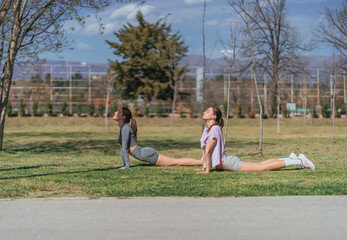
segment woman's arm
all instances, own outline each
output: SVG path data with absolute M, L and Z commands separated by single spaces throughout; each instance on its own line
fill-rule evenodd
M 204 157 L 204 163 L 206 164 L 206 168 L 202 171 L 201 172 L 197 172 L 198 174 L 201 173 L 205 174 L 210 172 L 211 164 L 211 154 L 213 149 L 217 142 L 217 140 L 216 139 L 212 139 L 209 143 L 208 142 L 205 148 Z
M 121 143 L 122 141 L 121 148 L 121 154 L 122 164 L 122 168 L 129 168 L 130 166 L 129 156 L 128 149 L 128 144 L 130 140 L 130 131 L 127 129 L 123 127 L 122 129 L 121 136 Z

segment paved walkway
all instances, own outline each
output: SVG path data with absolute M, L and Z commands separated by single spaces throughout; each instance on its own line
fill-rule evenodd
M 65 199 L 0 200 L 0 239 L 10 240 L 15 239 L 72 239 L 76 240 L 83 239 L 216 239 L 316 239 L 346 239 L 347 233 L 347 196 L 296 197 L 260 197 L 238 198 L 132 198 L 128 199 L 106 198 L 92 200 L 79 198 Z

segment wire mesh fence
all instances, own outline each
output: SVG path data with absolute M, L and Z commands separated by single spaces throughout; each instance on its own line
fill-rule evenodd
M 109 90 L 108 112 L 112 112 L 119 103 L 125 104 L 134 109 L 140 115 L 145 113 L 145 103 L 140 95 L 137 99 L 129 100 L 121 99 L 119 93 L 110 85 L 112 76 L 107 71 L 109 65 L 71 64 L 58 64 L 25 65 L 16 67 L 9 99 L 14 113 L 18 112 L 20 102 L 25 103 L 25 111 L 27 115 L 32 114 L 32 106 L 35 101 L 38 105 L 38 112 L 45 113 L 45 106 L 50 102 L 53 106 L 53 112 L 59 115 L 63 104 L 67 104 L 69 115 L 77 113 L 78 104 L 82 106 L 82 112 L 86 114 L 88 110 L 88 106 L 93 105 L 96 109 L 101 105 L 106 106 L 107 93 Z M 224 109 L 228 95 L 228 81 L 230 81 L 230 115 L 235 115 L 238 111 L 245 115 L 251 110 L 258 114 L 259 110 L 255 86 L 251 71 L 233 72 L 229 74 L 229 69 L 221 67 L 207 68 L 205 74 L 205 87 L 203 87 L 202 68 L 191 66 L 186 74 L 183 81 L 179 82 L 179 96 L 175 111 L 183 115 L 192 112 L 196 114 L 201 113 L 202 107 L 217 105 Z M 347 106 L 346 88 L 346 73 L 342 71 L 334 72 L 329 69 L 308 69 L 305 74 L 284 74 L 280 76 L 278 88 L 280 92 L 281 109 L 287 108 L 287 103 L 294 104 L 295 109 L 307 108 L 309 112 L 313 112 L 316 106 L 325 106 L 331 110 L 331 101 L 333 93 L 335 93 L 335 105 L 338 111 L 344 114 Z M 274 111 L 273 100 L 273 82 L 269 75 L 263 72 L 257 72 L 257 85 L 260 98 L 266 114 L 271 115 Z M 155 115 L 157 103 L 161 102 L 164 113 L 172 113 L 171 101 L 158 101 L 154 98 L 149 107 L 149 112 Z

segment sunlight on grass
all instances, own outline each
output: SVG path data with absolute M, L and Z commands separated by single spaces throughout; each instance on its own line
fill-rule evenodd
M 336 119 L 336 143 L 331 142 L 331 119 L 315 119 L 304 127 L 302 118 L 281 119 L 281 133 L 277 134 L 276 120 L 270 119 L 264 121 L 264 135 L 263 156 L 258 156 L 259 126 L 259 119 L 229 119 L 227 154 L 239 155 L 243 160 L 258 161 L 270 158 L 286 157 L 292 152 L 306 154 L 316 164 L 316 171 L 304 170 L 293 167 L 270 172 L 220 172 L 214 171 L 208 175 L 197 175 L 193 172 L 194 167 L 156 167 L 131 159 L 132 168 L 125 170 L 118 170 L 121 160 L 117 139 L 119 127 L 109 118 L 109 129 L 104 128 L 104 118 L 85 118 L 69 117 L 29 118 L 7 118 L 5 130 L 4 149 L 0 154 L 0 198 L 74 197 L 79 196 L 95 198 L 102 197 L 167 196 L 219 197 L 224 196 L 267 196 L 290 195 L 347 195 L 347 178 L 346 174 L 347 154 L 347 119 Z M 151 118 L 138 118 L 139 135 L 138 140 L 140 146 L 154 147 L 159 153 L 178 158 L 183 157 L 201 158 L 199 139 L 201 135 L 201 119 L 175 119 L 174 131 L 169 132 L 169 119 Z

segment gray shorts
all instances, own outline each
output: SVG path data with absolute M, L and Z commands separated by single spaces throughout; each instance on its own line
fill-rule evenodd
M 137 159 L 138 160 L 150 163 L 151 164 L 155 165 L 159 157 L 159 155 L 153 148 L 147 147 L 142 148 L 138 146 L 132 151 L 131 155 Z
M 227 156 L 220 169 L 222 170 L 233 171 L 239 171 L 241 166 L 241 159 L 239 157 L 231 155 Z

